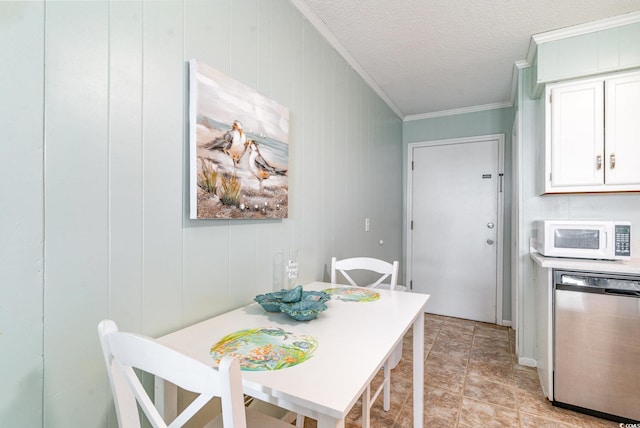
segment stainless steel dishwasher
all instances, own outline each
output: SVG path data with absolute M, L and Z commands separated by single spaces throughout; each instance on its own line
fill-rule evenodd
M 640 422 L 640 276 L 554 270 L 554 383 L 553 404 L 621 422 Z

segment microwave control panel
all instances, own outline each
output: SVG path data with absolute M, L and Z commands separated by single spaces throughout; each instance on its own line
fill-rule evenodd
M 630 225 L 615 225 L 615 256 L 630 256 L 630 246 L 631 244 L 630 239 L 631 229 Z

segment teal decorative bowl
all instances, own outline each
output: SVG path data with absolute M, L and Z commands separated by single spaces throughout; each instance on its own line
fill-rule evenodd
M 262 294 L 255 296 L 254 300 L 262 306 L 265 311 L 270 312 L 280 312 L 281 305 L 283 304 L 281 299 L 270 295 L 276 293 L 269 293 L 267 294 Z
M 323 303 L 329 300 L 331 300 L 331 296 L 323 291 L 303 291 L 302 294 L 302 300 L 306 300 L 322 302 Z
M 302 300 L 298 302 L 287 304 L 283 303 L 280 308 L 281 311 L 287 314 L 294 319 L 300 321 L 305 321 L 314 319 L 321 312 L 327 309 L 327 307 L 323 302 L 311 300 Z
M 283 293 L 282 300 L 282 302 L 289 303 L 293 303 L 298 302 L 301 300 L 303 291 L 302 290 L 302 285 L 297 285 L 293 289 L 286 291 L 288 290 L 282 290 L 281 293 Z
M 330 295 L 322 291 L 303 291 L 302 286 L 299 285 L 290 290 L 284 289 L 278 292 L 262 294 L 255 296 L 254 300 L 262 306 L 265 311 L 270 312 L 282 312 L 287 314 L 297 320 L 310 320 L 316 318 L 319 313 L 327 309 L 325 302 L 331 299 Z

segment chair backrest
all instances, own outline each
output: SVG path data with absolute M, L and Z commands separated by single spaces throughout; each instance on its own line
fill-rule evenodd
M 225 427 L 246 428 L 246 419 L 239 362 L 234 358 L 227 356 L 222 359 L 217 370 L 163 345 L 148 337 L 130 333 L 120 332 L 112 320 L 104 320 L 99 323 L 98 330 L 111 386 L 120 428 L 141 428 L 136 400 L 144 412 L 152 426 L 166 428 L 166 424 L 143 387 L 134 370 L 136 368 L 166 380 L 186 390 L 200 394 L 171 424 L 171 427 L 181 427 L 199 410 L 214 397 L 221 397 L 223 423 Z
M 390 278 L 389 287 L 391 290 L 395 290 L 397 285 L 397 278 L 399 266 L 399 262 L 395 261 L 391 263 L 378 259 L 366 257 L 358 257 L 339 260 L 333 256 L 331 271 L 331 283 L 335 284 L 337 280 L 337 275 L 338 271 L 352 286 L 378 287 L 385 279 Z M 355 282 L 348 272 L 354 270 L 365 270 L 381 274 L 381 277 L 375 282 L 365 285 L 360 285 Z

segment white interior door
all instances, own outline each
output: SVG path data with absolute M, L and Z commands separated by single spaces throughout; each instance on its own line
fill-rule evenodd
M 501 320 L 501 282 L 498 275 L 498 244 L 501 238 L 500 194 L 502 184 L 501 167 L 503 135 L 449 140 L 414 146 L 410 148 L 413 168 L 410 178 L 410 226 L 408 242 L 410 284 L 414 292 L 431 294 L 426 312 L 494 323 Z

